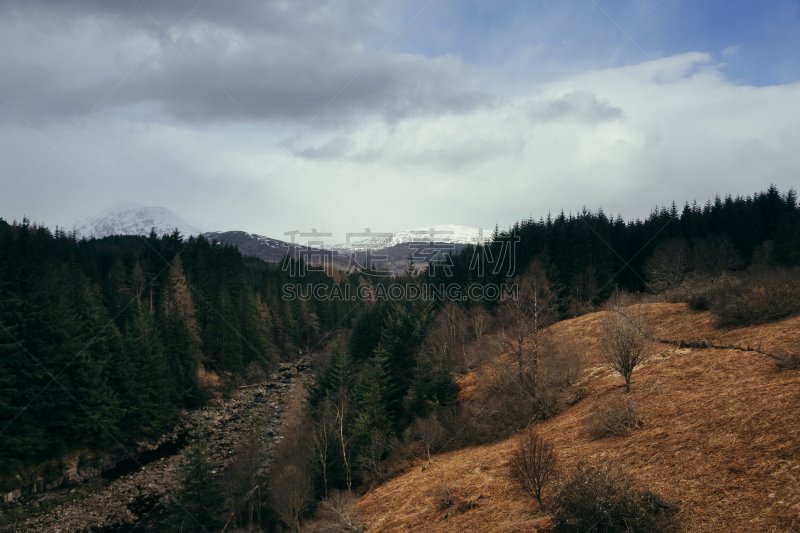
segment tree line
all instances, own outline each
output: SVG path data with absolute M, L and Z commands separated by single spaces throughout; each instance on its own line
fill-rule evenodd
M 243 256 L 237 249 L 200 236 L 184 239 L 177 231 L 170 235 L 122 236 L 79 240 L 59 229 L 54 232 L 27 221 L 10 224 L 0 218 L 0 430 L 0 475 L 5 481 L 24 472 L 26 467 L 57 459 L 78 449 L 101 453 L 116 443 L 156 436 L 176 420 L 176 410 L 200 407 L 211 397 L 231 389 L 237 376 L 251 370 L 260 375 L 270 371 L 279 358 L 289 358 L 314 347 L 329 331 L 349 323 L 360 302 L 281 299 L 282 285 L 296 281 L 291 274 L 306 265 L 289 257 L 279 264 Z M 308 271 L 304 280 L 327 285 L 352 283 L 346 276 L 335 279 L 323 272 Z
M 503 283 L 513 262 L 513 272 L 522 272 L 536 258 L 544 264 L 553 289 L 559 297 L 559 311 L 562 317 L 573 316 L 605 301 L 618 289 L 630 292 L 660 292 L 659 288 L 648 286 L 650 275 L 648 261 L 664 242 L 679 242 L 695 260 L 693 268 L 715 274 L 722 270 L 742 270 L 759 263 L 789 267 L 800 264 L 800 213 L 794 189 L 782 193 L 773 185 L 765 191 L 746 196 L 717 196 L 703 205 L 688 202 L 681 208 L 674 202 L 669 206 L 656 207 L 645 220 L 624 220 L 621 215 L 609 216 L 601 208 L 594 212 L 584 208 L 581 212 L 521 220 L 505 231 L 496 230 L 489 244 L 475 247 L 471 246 L 452 256 L 447 269 L 442 262 L 432 269 L 437 282 L 456 282 L 466 291 L 471 284 Z M 494 302 L 484 303 L 490 309 Z

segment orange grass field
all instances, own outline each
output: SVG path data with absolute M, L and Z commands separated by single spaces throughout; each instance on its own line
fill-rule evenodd
M 765 354 L 727 349 L 681 349 L 665 344 L 657 345 L 657 355 L 633 373 L 631 398 L 637 400 L 645 425 L 628 436 L 592 440 L 587 431 L 591 409 L 624 392 L 623 380 L 600 365 L 594 352 L 603 312 L 598 312 L 560 323 L 562 333 L 574 337 L 588 352 L 589 361 L 579 386 L 590 389 L 586 398 L 537 427 L 555 443 L 563 466 L 573 465 L 582 458 L 620 460 L 640 483 L 681 506 L 680 518 L 687 532 L 800 531 L 800 424 L 800 371 L 777 369 Z M 439 454 L 424 472 L 420 462 L 359 498 L 358 507 L 370 524 L 370 531 L 452 531 L 460 533 L 498 531 L 550 531 L 551 516 L 538 511 L 536 502 L 522 494 L 507 478 L 507 464 L 519 438 L 515 436 L 496 443 Z M 791 317 L 769 324 L 738 329 L 717 329 L 709 312 L 693 312 L 685 304 L 645 304 L 645 309 L 655 323 L 658 336 L 684 339 L 707 338 L 780 349 L 794 345 L 800 328 L 800 317 Z M 442 483 L 457 483 L 463 498 L 475 502 L 471 509 L 456 513 L 435 510 L 433 495 Z

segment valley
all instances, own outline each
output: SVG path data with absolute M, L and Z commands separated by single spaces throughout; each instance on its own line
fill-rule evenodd
M 57 489 L 34 494 L 9 502 L 3 509 L 3 517 L 18 516 L 17 523 L 0 526 L 0 531 L 113 533 L 130 531 L 132 527 L 142 531 L 170 531 L 164 523 L 165 497 L 179 489 L 176 467 L 181 459 L 180 452 L 194 426 L 200 425 L 205 428 L 214 449 L 212 459 L 220 465 L 215 474 L 216 478 L 222 476 L 231 462 L 238 441 L 251 428 L 256 428 L 263 447 L 260 476 L 269 472 L 271 452 L 282 439 L 283 417 L 287 397 L 305 385 L 311 369 L 311 356 L 306 356 L 291 363 L 285 363 L 262 384 L 237 389 L 230 398 L 216 401 L 199 411 L 184 412 L 181 423 L 172 431 L 181 437 L 120 463 L 98 476 L 79 483 L 68 483 Z

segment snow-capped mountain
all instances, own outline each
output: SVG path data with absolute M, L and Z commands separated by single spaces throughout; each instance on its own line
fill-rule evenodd
M 351 236 L 350 242 L 341 242 L 327 245 L 328 248 L 344 252 L 382 249 L 406 243 L 419 242 L 453 243 L 458 244 L 476 244 L 486 242 L 491 235 L 491 230 L 454 225 L 441 225 L 431 227 L 417 228 L 395 232 L 370 232 L 370 235 L 358 236 Z
M 95 214 L 77 220 L 64 226 L 67 232 L 75 231 L 78 238 L 89 238 L 93 236 L 99 238 L 111 235 L 148 235 L 153 228 L 160 235 L 172 233 L 177 228 L 184 237 L 200 234 L 201 229 L 185 220 L 168 208 L 145 206 L 129 203 L 121 203 Z

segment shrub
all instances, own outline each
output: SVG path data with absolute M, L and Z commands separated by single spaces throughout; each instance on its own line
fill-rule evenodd
M 771 353 L 771 356 L 775 365 L 782 369 L 786 369 L 793 370 L 800 369 L 800 350 L 798 350 L 798 345 L 796 342 L 795 345 L 783 350 L 778 350 Z
M 536 432 L 530 432 L 520 440 L 518 447 L 515 451 L 510 462 L 510 473 L 511 477 L 525 493 L 536 499 L 541 508 L 543 489 L 557 476 L 558 458 L 552 443 Z
M 669 290 L 662 294 L 666 300 L 672 302 L 681 301 L 688 302 L 693 310 L 708 310 L 716 317 L 718 326 L 748 325 L 773 321 L 800 311 L 800 268 L 796 267 L 792 269 L 770 268 L 747 273 L 725 273 L 717 277 L 700 274 L 689 276 L 680 287 Z
M 746 325 L 773 321 L 800 311 L 800 269 L 796 268 L 791 270 L 781 269 L 764 270 L 741 279 L 737 280 L 728 287 L 721 287 L 712 293 L 709 304 L 709 310 L 717 317 L 718 325 Z
M 665 532 L 676 531 L 680 529 L 676 519 L 678 508 L 651 491 L 639 489 L 622 467 L 617 464 L 604 463 L 592 464 L 582 462 L 577 465 L 569 477 L 562 482 L 554 498 L 555 507 L 554 520 L 556 530 L 562 533 L 610 533 L 619 532 L 632 533 Z
M 362 515 L 355 508 L 356 499 L 350 491 L 334 491 L 330 496 L 322 500 L 317 511 L 316 521 L 303 528 L 303 533 L 359 533 L 365 531 L 367 527 Z
M 477 506 L 474 499 L 466 497 L 460 486 L 459 480 L 451 484 L 444 483 L 438 485 L 434 492 L 433 498 L 435 510 L 439 512 L 446 511 L 445 519 L 452 515 L 472 509 Z
M 598 439 L 611 435 L 622 436 L 630 434 L 633 430 L 639 427 L 643 424 L 639 414 L 636 402 L 625 398 L 616 398 L 600 408 L 596 408 L 590 413 L 591 422 L 590 431 L 591 435 Z
M 241 374 L 237 376 L 236 381 L 239 386 L 245 386 L 266 383 L 267 375 L 263 367 L 257 361 L 251 361 L 250 363 Z

